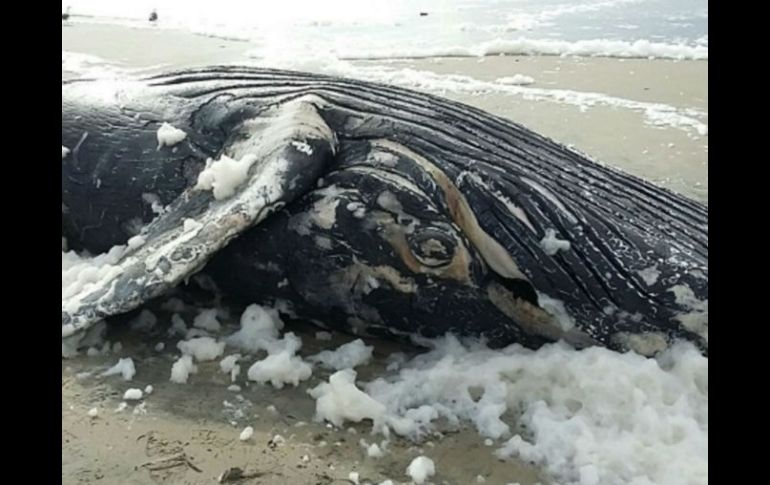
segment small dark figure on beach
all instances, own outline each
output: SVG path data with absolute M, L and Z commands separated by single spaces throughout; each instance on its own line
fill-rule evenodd
M 420 11 L 419 16 L 423 17 L 424 16 L 428 16 L 428 12 L 421 12 Z
M 69 19 L 70 15 L 70 11 L 71 7 L 67 6 L 66 10 L 63 14 L 62 12 L 62 21 L 66 21 Z
M 150 15 L 149 17 L 149 21 L 152 22 L 154 22 L 158 20 L 158 15 L 156 11 L 157 10 L 153 10 Z

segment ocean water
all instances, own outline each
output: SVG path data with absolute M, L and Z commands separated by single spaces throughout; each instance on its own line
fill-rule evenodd
M 253 41 L 268 55 L 282 54 L 296 56 L 331 55 L 341 59 L 526 53 L 708 59 L 708 0 L 496 0 L 400 0 L 378 1 L 356 0 L 290 0 L 259 2 L 252 0 L 137 0 L 130 2 L 95 0 L 70 0 L 62 3 L 62 8 L 71 7 L 72 22 L 85 15 L 89 21 L 116 23 L 141 28 L 181 29 L 212 36 Z M 159 14 L 159 22 L 151 25 L 146 18 L 154 8 Z

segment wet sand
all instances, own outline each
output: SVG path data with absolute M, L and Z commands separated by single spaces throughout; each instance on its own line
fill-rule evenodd
M 330 372 L 316 368 L 311 379 L 294 388 L 277 389 L 245 380 L 246 366 L 237 380 L 241 392 L 227 391 L 231 379 L 219 369 L 218 361 L 198 363 L 198 373 L 190 376 L 187 385 L 169 382 L 171 365 L 178 357 L 174 340 L 122 331 L 108 337 L 124 345 L 118 354 L 92 357 L 80 356 L 62 361 L 62 484 L 146 484 L 163 483 L 212 484 L 228 469 L 237 467 L 256 476 L 232 483 L 261 483 L 320 484 L 347 483 L 350 472 L 358 472 L 362 483 L 379 483 L 389 478 L 395 483 L 410 483 L 405 471 L 412 459 L 423 454 L 435 461 L 437 473 L 431 483 L 474 484 L 480 474 L 491 484 L 519 483 L 523 485 L 546 482 L 533 466 L 513 460 L 499 461 L 475 430 L 467 424 L 458 428 L 439 424 L 439 432 L 418 443 L 400 438 L 391 438 L 381 459 L 368 457 L 359 440 L 380 444 L 385 437 L 371 434 L 370 420 L 338 429 L 314 421 L 315 403 L 306 391 L 329 379 Z M 384 374 L 386 357 L 394 352 L 417 353 L 415 348 L 367 338 L 367 343 L 376 347 L 371 364 L 357 368 L 359 382 Z M 353 339 L 347 336 L 335 334 L 332 341 L 315 340 L 316 328 L 295 323 L 289 328 L 304 341 L 300 354 L 305 357 L 326 348 L 334 348 Z M 138 373 L 129 382 L 119 376 L 101 377 L 98 375 L 123 357 L 132 357 Z M 149 384 L 155 389 L 141 401 L 116 412 L 126 389 L 143 389 Z M 245 443 L 238 438 L 245 426 L 252 426 L 255 434 Z M 157 353 L 153 346 L 162 340 L 167 348 Z M 97 417 L 89 417 L 88 410 L 97 407 Z M 285 444 L 274 438 L 276 434 L 285 439 Z M 158 312 L 163 321 L 169 316 Z
M 634 110 L 601 104 L 585 107 L 547 99 L 527 99 L 527 95 L 508 95 L 495 92 L 457 93 L 447 91 L 434 93 L 477 107 L 502 117 L 510 119 L 563 144 L 570 145 L 602 163 L 616 167 L 706 203 L 708 199 L 708 137 L 691 130 L 666 126 L 655 126 L 646 121 L 644 108 Z M 388 62 L 389 67 L 418 69 L 443 74 L 459 74 L 488 82 L 518 74 L 532 77 L 535 82 L 525 87 L 559 90 L 581 93 L 596 93 L 634 102 L 672 106 L 681 110 L 696 110 L 693 119 L 708 124 L 708 62 L 635 59 L 577 58 L 520 56 L 510 57 L 493 56 L 480 59 L 470 58 L 437 58 Z

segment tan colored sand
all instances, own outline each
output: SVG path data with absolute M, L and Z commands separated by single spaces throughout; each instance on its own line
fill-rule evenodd
M 243 58 L 245 52 L 255 46 L 247 42 L 217 39 L 178 31 L 148 28 L 130 28 L 109 25 L 74 22 L 62 27 L 62 50 L 93 55 L 119 63 L 127 67 L 171 66 L 176 67 L 218 63 L 227 63 Z
M 119 355 L 76 358 L 62 361 L 62 484 L 151 484 L 162 483 L 213 484 L 224 471 L 236 467 L 258 475 L 237 483 L 264 484 L 283 483 L 300 485 L 346 483 L 350 472 L 358 472 L 361 478 L 377 483 L 389 478 L 396 483 L 409 482 L 404 472 L 413 458 L 423 453 L 435 461 L 437 472 L 434 483 L 471 484 L 482 474 L 490 485 L 517 482 L 523 484 L 546 483 L 534 467 L 515 461 L 498 461 L 474 429 L 442 427 L 443 437 L 431 436 L 419 443 L 397 438 L 390 441 L 382 458 L 369 458 L 358 441 L 382 443 L 383 435 L 371 435 L 371 422 L 349 425 L 342 429 L 334 429 L 313 421 L 316 406 L 306 390 L 328 379 L 329 372 L 316 369 L 312 378 L 298 387 L 279 390 L 245 381 L 246 366 L 238 380 L 242 392 L 228 392 L 229 377 L 220 372 L 217 361 L 199 364 L 199 370 L 185 385 L 169 382 L 171 366 L 178 353 L 173 350 L 175 340 L 167 340 L 167 349 L 162 352 L 151 350 L 158 339 L 124 333 L 116 336 L 125 346 Z M 386 355 L 405 348 L 391 343 L 372 341 L 376 346 L 374 363 L 358 369 L 359 379 L 365 381 L 382 374 Z M 350 337 L 336 336 L 334 342 L 319 342 L 314 337 L 315 328 L 294 326 L 304 342 L 302 354 L 306 356 L 325 348 L 349 341 Z M 132 381 L 126 382 L 120 376 L 98 377 L 99 373 L 122 357 L 133 357 L 137 372 Z M 115 412 L 128 388 L 144 389 L 149 384 L 155 388 L 144 400 L 146 413 L 136 412 L 137 404 L 130 404 L 123 412 Z M 239 435 L 245 426 L 254 427 L 254 435 L 246 442 L 239 441 Z M 276 434 L 284 437 L 285 444 L 274 446 L 270 442 Z M 98 407 L 98 417 L 88 417 L 88 410 Z M 267 410 L 272 404 L 277 412 Z M 77 375 L 90 371 L 90 376 Z

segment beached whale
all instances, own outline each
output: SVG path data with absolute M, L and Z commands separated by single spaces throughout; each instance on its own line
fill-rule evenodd
M 447 332 L 483 337 L 495 346 L 517 342 L 534 347 L 560 338 L 576 346 L 601 345 L 653 354 L 679 338 L 693 341 L 708 352 L 708 207 L 594 161 L 511 122 L 456 102 L 396 87 L 311 74 L 231 66 L 180 71 L 146 78 L 62 81 L 62 229 L 70 248 L 97 253 L 135 239 L 109 274 L 62 301 L 62 337 L 74 335 L 106 317 L 130 311 L 173 288 L 198 271 L 208 276 L 225 294 L 251 302 L 289 301 L 296 315 L 358 334 L 439 336 Z

